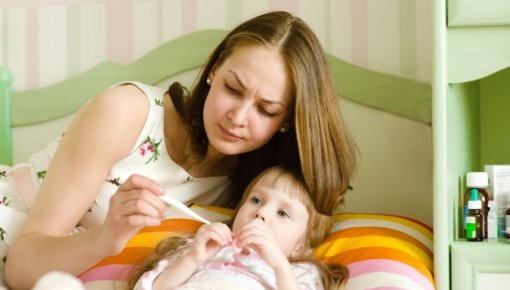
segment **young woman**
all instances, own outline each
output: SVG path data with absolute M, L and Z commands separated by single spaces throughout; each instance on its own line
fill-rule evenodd
M 158 197 L 166 193 L 186 203 L 190 202 L 235 206 L 249 181 L 271 165 L 283 164 L 300 169 L 317 209 L 323 214 L 330 215 L 341 202 L 353 174 L 355 162 L 355 150 L 341 117 L 338 98 L 323 51 L 315 35 L 303 21 L 285 12 L 269 12 L 244 22 L 230 32 L 212 53 L 190 93 L 176 82 L 167 91 L 138 83 L 128 83 L 114 86 L 95 97 L 79 111 L 63 136 L 44 151 L 32 156 L 29 163 L 5 169 L 0 180 L 0 200 L 6 200 L 0 206 L 0 211 L 16 212 L 16 216 L 30 212 L 16 240 L 12 241 L 18 229 L 12 219 L 0 219 L 3 235 L 1 257 L 10 246 L 5 269 L 5 278 L 11 289 L 30 288 L 39 277 L 48 271 L 63 271 L 78 275 L 105 257 L 119 253 L 130 238 L 143 227 L 158 224 L 165 213 L 165 205 Z M 79 225 L 82 230 L 70 235 Z
M 231 230 L 226 224 L 216 223 L 202 226 L 192 240 L 187 237 L 170 237 L 160 243 L 155 253 L 135 273 L 131 282 L 131 288 L 135 290 L 194 289 L 286 289 L 342 289 L 348 277 L 347 268 L 336 264 L 333 272 L 320 261 L 311 256 L 312 250 L 324 239 L 330 228 L 331 218 L 321 214 L 317 211 L 304 184 L 296 173 L 281 167 L 273 167 L 265 171 L 249 185 L 234 219 Z

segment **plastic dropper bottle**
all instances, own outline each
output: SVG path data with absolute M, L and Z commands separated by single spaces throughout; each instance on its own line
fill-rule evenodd
M 468 202 L 468 211 L 465 220 L 465 233 L 467 241 L 483 241 L 484 238 L 483 233 L 483 224 L 482 205 L 482 201 L 478 199 L 478 189 L 472 188 L 470 194 L 471 198 Z

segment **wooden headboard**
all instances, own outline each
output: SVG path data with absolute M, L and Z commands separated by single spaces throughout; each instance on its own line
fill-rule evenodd
M 360 148 L 362 160 L 354 185 L 354 195 L 348 195 L 348 209 L 366 208 L 366 199 L 371 199 L 373 208 L 369 208 L 370 212 L 385 212 L 403 214 L 428 222 L 432 222 L 431 137 L 431 85 L 427 83 L 365 69 L 346 62 L 329 54 L 328 59 L 333 73 L 336 85 L 348 108 L 356 106 L 355 112 L 349 112 L 354 134 Z M 45 87 L 24 91 L 11 90 L 12 79 L 7 68 L 0 68 L 0 165 L 21 161 L 19 156 L 13 159 L 13 130 L 16 145 L 14 157 L 21 149 L 31 152 L 51 140 L 33 139 L 38 130 L 27 133 L 26 128 L 34 128 L 63 119 L 66 125 L 76 110 L 97 93 L 118 82 L 132 80 L 154 85 L 160 85 L 171 78 L 181 80 L 183 74 L 192 80 L 213 49 L 227 33 L 223 30 L 202 30 L 172 40 L 152 50 L 131 64 L 123 65 L 111 62 L 104 62 L 89 70 L 68 80 Z M 388 132 L 381 132 L 380 125 L 387 122 L 391 128 Z M 30 136 L 28 142 L 19 136 Z M 421 214 L 417 208 L 424 208 Z

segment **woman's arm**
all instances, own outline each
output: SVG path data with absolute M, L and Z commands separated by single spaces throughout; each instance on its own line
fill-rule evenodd
M 126 241 L 144 226 L 157 224 L 165 206 L 157 197 L 162 191 L 155 182 L 139 176 L 135 176 L 122 185 L 110 201 L 110 207 L 104 225 L 73 235 L 69 234 L 95 199 L 112 165 L 129 153 L 142 128 L 148 113 L 149 104 L 143 93 L 133 86 L 121 86 L 106 91 L 93 99 L 79 111 L 67 131 L 47 171 L 46 175 L 32 207 L 27 221 L 21 230 L 18 238 L 10 249 L 5 270 L 5 280 L 12 289 L 29 289 L 41 275 L 52 270 L 58 270 L 78 274 L 107 256 L 120 252 Z

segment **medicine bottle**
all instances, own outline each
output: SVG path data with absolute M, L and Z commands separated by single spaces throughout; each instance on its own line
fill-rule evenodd
M 482 202 L 478 198 L 478 189 L 474 188 L 470 191 L 471 198 L 468 202 L 468 209 L 467 214 L 465 220 L 465 233 L 467 241 L 483 241 L 484 238 L 483 233 L 483 226 L 482 222 L 483 218 L 482 211 Z
M 478 200 L 480 200 L 482 205 L 481 213 L 482 215 L 482 228 L 483 238 L 487 238 L 488 234 L 487 225 L 488 207 L 489 195 L 486 189 L 488 186 L 488 173 L 484 172 L 469 172 L 466 176 L 466 185 L 467 189 L 464 196 L 464 220 L 466 216 L 468 209 L 468 203 L 471 199 L 471 189 L 477 189 L 478 195 Z

